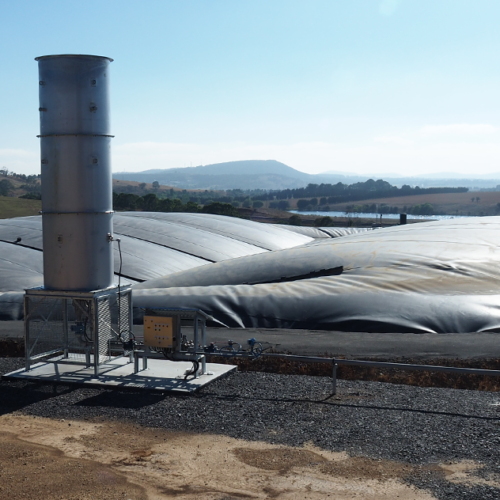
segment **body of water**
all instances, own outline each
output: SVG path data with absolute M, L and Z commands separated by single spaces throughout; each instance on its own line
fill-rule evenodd
M 301 215 L 310 215 L 336 217 L 346 217 L 346 212 L 328 211 L 301 211 L 291 210 L 290 213 Z M 468 216 L 437 215 L 414 215 L 408 214 L 406 219 L 429 220 L 444 220 L 458 218 L 468 218 Z M 367 218 L 380 219 L 381 214 L 371 213 L 359 213 L 349 212 L 349 217 L 354 218 Z M 382 220 L 387 219 L 399 219 L 400 215 L 398 214 L 382 214 Z

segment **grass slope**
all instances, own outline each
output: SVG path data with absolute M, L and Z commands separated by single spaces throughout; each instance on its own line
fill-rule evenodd
M 41 210 L 41 200 L 34 200 L 0 196 L 0 219 L 26 216 L 39 215 L 39 211 Z

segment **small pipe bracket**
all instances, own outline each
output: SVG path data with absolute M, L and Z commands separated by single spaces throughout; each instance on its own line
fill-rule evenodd
M 108 242 L 112 242 L 115 241 L 119 243 L 122 240 L 119 238 L 115 238 L 110 232 L 109 234 L 108 232 L 107 237 Z

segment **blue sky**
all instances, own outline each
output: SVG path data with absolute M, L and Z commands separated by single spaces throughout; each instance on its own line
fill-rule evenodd
M 39 173 L 37 56 L 64 53 L 80 53 L 112 56 L 111 83 L 114 172 L 202 165 L 225 161 L 249 159 L 274 159 L 306 172 L 340 171 L 364 174 L 422 175 L 439 172 L 472 174 L 500 173 L 500 6 L 499 0 L 156 0 L 16 1 L 0 0 L 0 96 L 0 167 L 23 173 Z

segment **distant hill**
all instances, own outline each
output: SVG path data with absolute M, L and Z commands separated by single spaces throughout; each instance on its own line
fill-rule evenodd
M 315 181 L 315 176 L 301 172 L 275 160 L 242 160 L 195 167 L 147 170 L 142 172 L 120 172 L 112 175 L 116 179 L 150 183 L 156 181 L 163 185 L 169 185 L 186 189 L 202 189 L 221 190 L 238 188 L 243 189 L 281 189 L 301 187 Z
M 140 173 L 147 174 L 161 174 L 188 173 L 192 175 L 238 175 L 242 174 L 263 175 L 273 174 L 281 176 L 297 178 L 310 177 L 310 174 L 303 173 L 275 160 L 243 160 L 241 161 L 234 161 L 194 167 L 167 169 L 159 169 L 147 170 Z
M 310 183 L 353 183 L 367 180 L 367 177 L 363 176 L 336 174 L 308 174 L 295 169 L 275 160 L 242 160 L 194 167 L 163 169 L 153 169 L 140 172 L 118 172 L 113 174 L 114 179 L 150 183 L 157 181 L 162 185 L 167 185 L 185 189 L 206 189 L 213 190 L 240 189 L 257 189 L 276 190 L 303 187 Z
M 370 176 L 338 171 L 330 171 L 319 174 L 308 174 L 295 169 L 275 160 L 243 160 L 193 167 L 181 168 L 148 170 L 140 172 L 120 172 L 113 174 L 114 179 L 150 183 L 157 181 L 162 185 L 167 185 L 182 189 L 200 189 L 215 190 L 240 189 L 258 189 L 273 190 L 290 189 L 304 187 L 310 183 L 319 184 L 323 183 L 334 184 L 341 182 L 345 184 L 351 184 L 365 181 L 371 178 L 375 180 L 382 179 L 396 186 L 400 187 L 405 184 L 412 186 L 429 187 L 466 187 L 472 190 L 487 189 L 495 189 L 500 183 L 500 173 L 497 179 L 492 176 L 467 176 L 450 174 L 446 178 L 444 173 L 435 177 L 431 175 L 427 177 L 405 176 L 398 174 L 375 174 Z

